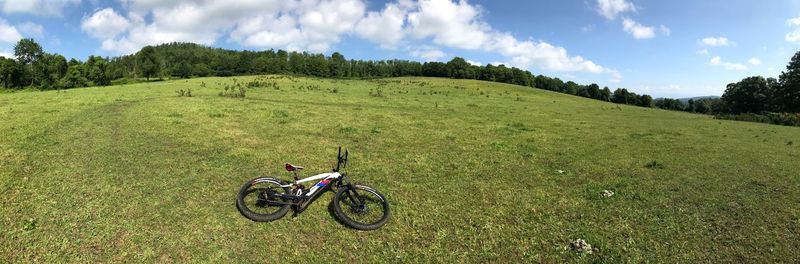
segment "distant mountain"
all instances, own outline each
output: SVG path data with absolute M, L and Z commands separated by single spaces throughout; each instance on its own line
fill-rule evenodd
M 722 98 L 719 96 L 697 96 L 699 97 L 683 98 L 679 98 L 678 100 L 684 103 L 688 103 L 689 100 L 693 100 L 696 101 L 702 99 L 715 99 Z

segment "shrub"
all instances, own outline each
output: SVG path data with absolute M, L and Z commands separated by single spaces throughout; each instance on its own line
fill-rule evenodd
M 767 115 L 774 125 L 775 124 L 776 124 L 788 126 L 800 126 L 800 113 L 767 113 Z
M 240 84 L 234 84 L 233 86 L 228 86 L 227 84 L 224 88 L 224 91 L 220 92 L 219 96 L 227 97 L 240 98 L 244 98 L 246 94 L 246 88 Z
M 644 166 L 647 168 L 652 169 L 663 169 L 666 167 L 661 163 L 659 162 L 654 160 Z
M 356 132 L 356 128 L 347 126 L 343 127 L 340 127 L 339 132 L 344 134 L 348 134 Z
M 800 126 L 800 113 L 777 113 L 765 112 L 761 114 L 748 113 L 740 114 L 719 114 L 715 116 L 716 119 L 733 120 L 737 121 L 756 122 L 765 123 L 788 126 Z
M 276 90 L 279 89 L 276 82 L 274 81 L 267 81 L 263 79 L 259 78 L 257 79 L 246 83 L 246 87 L 249 88 L 271 87 L 275 88 Z
M 176 92 L 179 98 L 180 97 L 184 97 L 184 96 L 188 97 L 192 97 L 192 94 L 191 89 L 185 89 L 187 90 L 179 89 L 181 90 L 177 90 Z
M 273 116 L 277 118 L 288 118 L 289 116 L 289 115 L 288 111 L 284 110 L 274 110 L 273 112 Z
M 377 88 L 374 93 L 372 89 L 370 90 L 369 95 L 373 97 L 383 97 L 384 95 L 382 89 L 378 88 Z

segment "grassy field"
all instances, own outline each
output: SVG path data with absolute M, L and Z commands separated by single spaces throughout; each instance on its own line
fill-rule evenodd
M 277 76 L 235 78 L 240 84 L 256 80 L 278 85 L 249 89 L 243 99 L 218 96 L 234 78 L 203 78 L 62 91 L 0 93 L 0 261 L 106 262 L 127 261 L 292 262 L 611 262 L 800 262 L 800 128 L 715 120 L 708 116 L 618 105 L 523 87 L 478 81 L 420 78 L 350 81 Z M 243 182 L 263 174 L 291 179 L 281 166 L 286 162 L 306 166 L 305 174 L 328 171 L 333 166 L 338 145 L 351 149 L 349 172 L 355 181 L 375 187 L 389 198 L 394 215 L 387 225 L 377 231 L 359 232 L 337 223 L 327 209 L 332 193 L 325 194 L 304 213 L 268 223 L 255 223 L 241 216 L 235 206 L 235 195 Z M 592 255 L 573 251 L 569 243 L 582 238 L 599 250 Z M 194 97 L 178 97 L 175 90 L 191 88 Z M 606 189 L 615 193 L 610 198 L 601 195 Z

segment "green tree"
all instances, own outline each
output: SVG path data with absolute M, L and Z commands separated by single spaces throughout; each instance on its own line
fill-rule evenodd
M 198 75 L 196 76 L 204 77 L 212 75 L 212 71 L 207 65 L 203 63 L 195 64 L 192 70 L 193 74 Z
M 602 96 L 601 91 L 599 85 L 593 83 L 587 86 L 586 87 L 586 97 L 599 100 L 602 100 L 601 97 Z
M 111 80 L 108 76 L 108 65 L 107 61 L 103 58 L 98 56 L 90 56 L 86 64 L 86 68 L 85 77 L 95 85 L 102 86 L 109 85 Z
M 767 79 L 760 76 L 756 76 L 746 78 L 739 82 L 729 84 L 725 92 L 722 97 L 722 99 L 728 107 L 731 112 L 736 114 L 743 113 L 759 113 L 769 110 L 769 104 L 772 97 L 773 90 L 768 83 Z
M 326 59 L 324 55 L 320 54 L 305 54 L 304 52 L 305 60 L 306 72 L 303 74 L 320 77 L 329 77 L 330 72 L 330 68 Z
M 306 72 L 306 68 L 305 59 L 303 55 L 303 54 L 296 52 L 292 52 L 289 56 L 288 61 L 289 69 L 291 73 L 300 74 L 305 74 Z
M 621 88 L 617 88 L 613 93 L 611 100 L 612 102 L 620 104 L 627 104 L 632 103 L 628 101 L 629 96 L 629 92 L 627 89 Z
M 86 65 L 82 64 L 72 64 L 68 69 L 66 74 L 59 83 L 60 88 L 69 88 L 84 87 L 88 85 L 88 80 L 84 77 L 86 70 Z
M 576 83 L 572 81 L 568 81 L 566 84 L 565 82 L 561 90 L 564 93 L 572 94 L 573 95 L 577 94 L 577 93 L 579 89 L 579 85 Z
M 25 66 L 24 78 L 29 81 L 30 85 L 36 84 L 36 76 L 39 75 L 35 71 L 33 64 L 39 60 L 44 54 L 42 47 L 32 38 L 25 38 L 18 41 L 14 48 L 14 53 L 17 61 Z
M 712 113 L 713 107 L 715 101 L 719 101 L 719 99 L 701 99 L 694 101 L 692 111 L 697 113 L 708 114 Z
M 23 74 L 24 70 L 23 65 L 12 59 L 6 58 L 0 56 L 0 80 L 5 88 L 11 88 L 18 87 L 22 86 Z
M 648 108 L 653 107 L 653 98 L 649 95 L 643 95 L 638 97 L 637 105 L 642 107 L 646 107 Z
M 33 77 L 36 81 L 35 85 L 38 85 L 40 88 L 47 89 L 53 88 L 62 77 L 63 77 L 67 70 L 67 64 L 66 60 L 63 56 L 56 54 L 49 54 L 45 53 L 40 59 L 33 63 L 32 71 Z
M 609 88 L 608 87 L 604 87 L 600 92 L 599 100 L 606 101 L 611 101 L 611 92 Z
M 786 68 L 786 71 L 782 72 L 779 78 L 779 83 L 774 92 L 774 99 L 775 105 L 778 111 L 793 112 L 800 112 L 800 52 L 797 52 L 792 58 Z
M 659 108 L 663 109 L 670 110 L 682 111 L 686 109 L 686 107 L 684 103 L 679 100 L 675 99 L 667 98 L 660 98 L 662 99 L 655 100 L 654 105 Z
M 146 46 L 139 51 L 136 55 L 137 61 L 137 69 L 148 81 L 152 77 L 157 76 L 161 71 L 161 63 L 156 55 L 155 50 L 152 46 Z
M 424 76 L 429 77 L 448 77 L 448 70 L 446 64 L 445 64 L 441 62 L 427 62 L 423 64 L 422 71 Z
M 44 54 L 42 47 L 32 38 L 25 38 L 18 41 L 14 49 L 14 53 L 16 57 L 18 62 L 26 65 L 30 65 L 40 59 Z
M 289 59 L 289 53 L 283 50 L 278 50 L 276 53 L 276 60 L 275 60 L 277 67 L 279 73 L 286 73 L 290 70 L 289 67 L 288 63 Z
M 448 75 L 449 77 L 459 79 L 463 79 L 472 78 L 472 74 L 470 71 L 471 65 L 464 59 L 460 57 L 455 57 L 446 64 Z
M 188 78 L 190 77 L 192 73 L 192 69 L 190 65 L 185 61 L 180 61 L 175 68 L 173 74 L 175 74 L 181 78 Z
M 334 52 L 331 56 L 330 61 L 330 73 L 332 77 L 341 78 L 346 76 L 347 61 L 343 55 L 338 52 Z

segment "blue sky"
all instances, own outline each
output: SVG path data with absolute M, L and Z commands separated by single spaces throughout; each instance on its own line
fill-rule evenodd
M 272 48 L 330 53 L 338 50 L 351 59 L 408 59 L 422 61 L 446 61 L 456 55 L 476 63 L 501 63 L 526 69 L 536 74 L 543 74 L 581 83 L 595 83 L 612 88 L 622 87 L 660 97 L 681 97 L 722 94 L 726 84 L 753 75 L 777 77 L 793 54 L 800 49 L 800 18 L 800 0 L 754 1 L 737 0 L 671 1 L 640 0 L 508 1 L 396 0 L 390 1 L 340 0 L 111 0 L 0 0 L 0 55 L 8 56 L 13 50 L 13 45 L 20 37 L 33 37 L 48 51 L 84 60 L 90 54 L 112 56 L 132 53 L 145 45 L 176 41 L 188 41 L 226 48 L 260 50 Z

